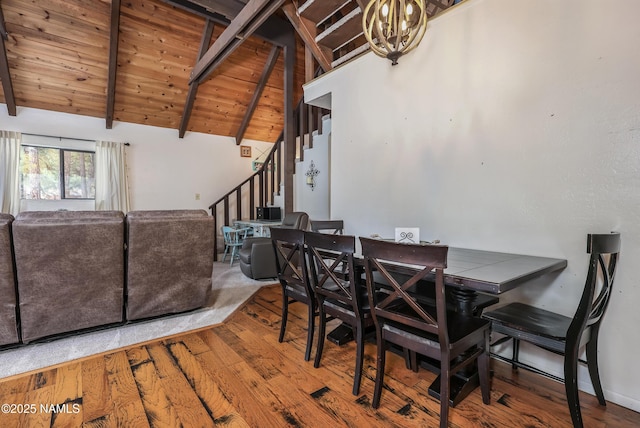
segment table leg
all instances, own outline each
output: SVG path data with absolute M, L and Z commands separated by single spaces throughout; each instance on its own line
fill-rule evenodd
M 458 404 L 471 392 L 477 387 L 479 386 L 479 380 L 477 370 L 472 373 L 468 374 L 464 372 L 459 372 L 455 375 L 451 377 L 450 388 L 450 398 L 449 402 L 450 406 L 454 407 Z M 428 390 L 428 394 L 440 401 L 440 387 L 441 377 L 439 374 L 430 386 Z
M 450 287 L 449 292 L 453 299 L 456 306 L 458 312 L 464 315 L 469 316 L 474 316 L 474 303 L 477 299 L 478 293 L 472 290 L 462 289 L 454 287 Z
M 474 363 L 452 376 L 450 386 L 450 405 L 453 407 L 459 403 L 474 389 L 479 386 L 479 381 L 477 369 L 477 364 Z M 478 293 L 472 290 L 450 287 L 449 291 L 458 312 L 467 316 L 479 316 L 482 309 L 476 308 L 476 302 L 478 298 Z M 439 400 L 440 398 L 440 386 L 441 378 L 439 374 L 428 389 L 429 395 Z
M 349 324 L 342 323 L 327 334 L 327 340 L 335 344 L 340 346 L 354 340 L 353 330 Z

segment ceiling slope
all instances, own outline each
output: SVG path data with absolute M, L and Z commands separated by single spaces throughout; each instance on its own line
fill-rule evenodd
M 317 68 L 327 71 L 368 50 L 361 27 L 363 0 L 112 0 L 30 0 L 0 0 L 0 102 L 6 104 L 10 115 L 19 114 L 19 106 L 104 118 L 106 128 L 125 122 L 175 129 L 181 137 L 189 131 L 235 137 L 239 144 L 243 138 L 274 142 L 282 132 L 285 122 L 285 61 L 279 33 L 296 34 L 292 104 L 302 97 L 302 83 L 314 76 Z M 449 7 L 454 0 L 428 0 L 431 16 Z

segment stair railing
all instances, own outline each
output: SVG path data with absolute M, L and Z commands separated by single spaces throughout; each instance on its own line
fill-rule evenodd
M 256 208 L 274 204 L 276 195 L 280 195 L 280 190 L 286 169 L 284 165 L 286 158 L 284 154 L 284 129 L 267 155 L 263 163 L 258 170 L 209 206 L 214 220 L 214 259 L 217 260 L 218 248 L 218 228 L 224 225 L 229 226 L 233 220 L 240 220 L 247 217 L 251 220 L 255 219 Z M 322 117 L 328 110 L 305 104 L 301 98 L 294 111 L 294 123 L 297 158 L 294 162 L 292 170 L 295 175 L 295 162 L 304 160 L 304 146 L 306 142 L 309 148 L 313 147 L 313 131 L 322 132 Z M 233 218 L 231 213 L 234 204 L 235 212 Z M 285 195 L 285 197 L 293 197 L 293 195 Z

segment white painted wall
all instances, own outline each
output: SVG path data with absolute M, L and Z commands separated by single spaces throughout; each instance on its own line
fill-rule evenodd
M 260 152 L 253 149 L 253 158 L 240 158 L 240 149 L 234 138 L 187 132 L 184 139 L 178 139 L 178 130 L 116 122 L 111 130 L 106 129 L 104 119 L 18 107 L 17 117 L 8 116 L 6 106 L 0 103 L 0 129 L 35 134 L 94 140 L 103 140 L 130 143 L 127 154 L 132 210 L 179 209 L 204 209 L 208 211 L 208 206 L 252 173 L 251 162 Z M 30 209 L 56 209 L 61 207 L 71 209 L 94 209 L 89 206 L 66 206 L 56 201 L 39 201 L 38 205 L 29 206 Z M 273 144 L 255 141 L 243 141 L 242 145 L 249 145 L 261 151 L 270 150 Z M 196 193 L 200 193 L 200 200 L 196 200 Z
M 640 323 L 640 286 L 640 208 L 640 25 L 640 1 L 624 0 L 612 5 L 599 0 L 515 0 L 468 0 L 430 21 L 422 44 L 392 67 L 389 61 L 370 53 L 306 85 L 306 101 L 332 94 L 331 217 L 344 219 L 348 232 L 366 236 L 375 233 L 391 238 L 395 226 L 418 225 L 425 240 L 434 239 L 456 246 L 566 258 L 569 266 L 561 273 L 537 280 L 504 295 L 504 301 L 521 299 L 571 316 L 583 287 L 587 264 L 586 235 L 590 232 L 621 231 L 623 246 L 615 289 L 600 337 L 600 368 L 606 399 L 640 411 L 640 376 L 634 370 L 640 350 L 635 329 Z M 558 374 L 563 373 L 558 358 L 530 350 L 525 357 Z M 593 391 L 585 369 L 579 371 L 581 389 Z
M 297 163 L 294 181 L 294 211 L 305 211 L 311 220 L 330 220 L 330 165 L 329 160 L 330 152 L 331 130 L 331 121 L 328 115 L 323 121 L 323 133 L 314 135 L 313 140 L 313 147 L 309 148 L 305 144 L 304 155 L 304 160 Z M 315 178 L 315 187 L 313 190 L 307 183 L 307 178 L 306 174 L 309 170 L 312 160 L 318 173 Z

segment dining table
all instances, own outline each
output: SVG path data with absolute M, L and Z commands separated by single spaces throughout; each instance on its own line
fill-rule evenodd
M 478 249 L 463 248 L 448 246 L 447 267 L 444 271 L 444 281 L 452 298 L 452 303 L 458 312 L 472 316 L 479 316 L 482 312 L 476 310 L 477 302 L 488 297 L 497 302 L 496 296 L 525 284 L 533 279 L 564 269 L 567 265 L 567 259 Z M 477 373 L 461 373 L 452 378 L 450 403 L 453 407 L 478 385 Z M 350 341 L 351 327 L 340 325 L 328 334 L 327 339 L 339 345 Z M 429 387 L 429 394 L 439 399 L 439 377 Z M 395 271 L 409 275 L 416 270 L 408 265 L 397 265 Z M 362 267 L 365 263 L 361 255 L 356 255 L 356 264 Z M 431 366 L 427 363 L 429 367 L 437 370 L 437 365 Z M 418 295 L 420 288 L 416 288 Z
M 283 225 L 281 220 L 267 220 L 253 219 L 251 220 L 234 220 L 233 223 L 235 227 L 244 228 L 248 228 L 252 230 L 251 236 L 258 237 L 270 237 L 270 227 Z
M 458 312 L 469 315 L 473 315 L 474 301 L 481 295 L 489 295 L 496 296 L 520 286 L 533 279 L 552 272 L 564 269 L 567 265 L 567 259 L 562 259 L 538 256 L 454 247 L 448 248 L 447 267 L 444 271 L 444 281 L 452 295 Z M 413 269 L 409 266 L 398 267 L 399 271 L 405 270 L 409 275 Z

